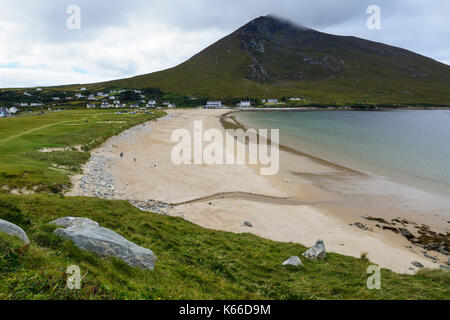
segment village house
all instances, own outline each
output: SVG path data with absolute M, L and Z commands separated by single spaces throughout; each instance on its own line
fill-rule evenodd
M 42 91 L 42 89 L 40 88 L 36 88 L 36 91 Z
M 207 101 L 207 103 L 205 107 L 207 109 L 217 109 L 222 108 L 222 102 L 220 101 Z
M 296 97 L 292 97 L 288 100 L 293 101 L 304 101 L 304 99 Z
M 263 100 L 263 103 L 267 102 L 268 103 L 272 103 L 273 104 L 278 103 L 278 99 L 266 99 L 268 100 Z
M 80 91 L 84 91 L 88 90 L 84 87 L 80 89 Z
M 15 114 L 20 111 L 19 110 L 19 109 L 13 106 L 14 107 L 12 107 L 8 109 L 6 109 L 7 112 L 11 114 Z
M 95 106 L 97 105 L 88 103 L 87 106 L 88 109 L 94 109 L 97 107 Z
M 102 102 L 101 107 L 102 109 L 106 108 L 110 108 L 110 104 L 106 102 Z
M 36 107 L 43 106 L 43 103 L 30 103 L 31 108 L 32 107 Z
M 96 97 L 95 99 L 94 94 L 90 94 L 88 97 L 88 100 L 96 100 Z
M 176 105 L 174 104 L 169 103 L 169 105 L 167 107 L 170 109 L 175 109 L 176 107 Z
M 23 107 L 27 107 L 28 105 L 28 103 L 20 103 L 20 106 Z
M 241 107 L 249 107 L 251 106 L 251 102 L 249 101 L 240 101 L 240 103 L 238 103 L 238 106 Z

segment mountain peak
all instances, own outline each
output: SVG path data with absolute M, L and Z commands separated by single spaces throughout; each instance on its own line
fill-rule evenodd
M 308 28 L 292 22 L 286 19 L 280 17 L 273 14 L 270 14 L 265 16 L 261 16 L 251 21 L 238 30 L 239 31 L 258 33 L 263 33 L 269 35 L 273 34 L 279 31 L 289 30 L 296 31 L 301 31 L 312 30 Z
M 166 91 L 198 96 L 223 97 L 259 97 L 304 96 L 315 101 L 367 101 L 412 102 L 416 101 L 441 102 L 449 97 L 447 84 L 450 78 L 450 68 L 433 60 L 403 49 L 354 37 L 332 35 L 304 27 L 274 15 L 257 17 L 229 35 L 219 40 L 180 65 L 170 69 L 121 81 L 112 82 L 118 86 L 131 81 L 135 87 L 157 86 Z

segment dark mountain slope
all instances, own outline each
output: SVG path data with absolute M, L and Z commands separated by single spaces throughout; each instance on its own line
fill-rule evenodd
M 95 87 L 113 86 L 134 87 L 158 86 L 167 91 L 185 94 L 217 97 L 240 96 L 270 97 L 293 96 L 303 96 L 313 100 L 324 102 L 350 102 L 425 103 L 448 104 L 450 100 L 450 67 L 446 65 L 404 49 L 353 37 L 331 35 L 302 27 L 268 15 L 254 20 L 210 46 L 187 61 L 173 68 L 158 72 L 125 79 L 96 84 Z

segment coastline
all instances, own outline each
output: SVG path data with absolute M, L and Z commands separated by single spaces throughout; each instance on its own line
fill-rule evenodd
M 426 222 L 434 229 L 440 223 L 429 222 L 429 217 L 412 216 L 407 212 L 396 210 L 382 214 L 380 207 L 368 205 L 365 199 L 359 199 L 325 188 L 324 179 L 333 179 L 338 183 L 368 179 L 364 174 L 303 153 L 280 146 L 281 171 L 275 176 L 260 176 L 256 166 L 242 165 L 219 165 L 203 166 L 185 165 L 175 166 L 170 160 L 171 147 L 170 134 L 175 128 L 190 127 L 194 120 L 203 120 L 206 128 L 214 128 L 224 131 L 221 120 L 229 110 L 208 110 L 191 109 L 187 110 L 170 110 L 168 116 L 160 120 L 133 128 L 107 141 L 104 145 L 93 151 L 91 159 L 83 168 L 84 174 L 73 178 L 74 187 L 68 195 L 98 196 L 108 198 L 146 202 L 150 200 L 168 204 L 166 214 L 180 217 L 207 228 L 235 232 L 250 232 L 262 237 L 278 241 L 295 242 L 310 246 L 319 238 L 324 240 L 328 251 L 358 257 L 365 252 L 370 261 L 400 273 L 414 273 L 417 269 L 411 270 L 411 261 L 417 260 L 428 268 L 438 268 L 439 264 L 434 263 L 423 255 L 420 247 L 412 246 L 410 242 L 400 235 L 376 227 L 377 221 L 365 220 L 361 216 L 389 219 L 411 219 L 418 224 Z M 98 179 L 109 188 L 110 184 L 115 191 L 99 195 L 98 188 L 84 189 L 79 186 L 85 177 L 86 184 Z M 366 226 L 367 231 L 354 225 L 358 222 Z M 245 221 L 251 222 L 252 228 L 244 226 Z M 90 179 L 86 179 L 93 172 L 98 172 Z M 124 158 L 120 159 L 119 152 L 124 152 Z M 297 168 L 296 172 L 292 172 L 291 168 Z

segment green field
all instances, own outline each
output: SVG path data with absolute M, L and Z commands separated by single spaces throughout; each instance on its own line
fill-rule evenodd
M 89 150 L 101 144 L 109 137 L 138 124 L 160 116 L 162 112 L 151 114 L 115 114 L 115 111 L 91 110 L 71 110 L 73 111 L 50 112 L 46 113 L 42 116 L 27 116 L 4 119 L 0 119 L 0 187 L 6 186 L 10 189 L 25 188 L 32 189 L 36 191 L 49 191 L 57 192 L 61 190 L 63 184 L 69 186 L 68 175 L 79 171 L 80 165 L 89 159 Z M 70 148 L 66 150 L 58 150 L 51 152 L 38 152 L 43 148 Z M 82 152 L 72 148 L 77 146 L 81 147 Z
M 367 277 L 366 270 L 371 263 L 364 258 L 358 259 L 337 254 L 328 254 L 326 259 L 317 261 L 303 261 L 304 266 L 299 268 L 282 267 L 281 262 L 293 255 L 301 255 L 306 248 L 297 244 L 269 241 L 250 234 L 237 234 L 207 230 L 181 219 L 140 211 L 126 202 L 83 197 L 67 197 L 62 195 L 60 185 L 69 183 L 68 176 L 78 171 L 81 165 L 89 156 L 89 150 L 103 142 L 106 138 L 141 122 L 163 115 L 163 113 L 130 115 L 99 111 L 66 111 L 37 116 L 0 119 L 0 186 L 9 186 L 0 190 L 0 218 L 19 225 L 26 231 L 32 245 L 24 247 L 17 239 L 0 233 L 0 299 L 450 299 L 450 277 L 448 272 L 424 270 L 416 276 L 400 275 L 382 269 L 381 290 L 369 290 L 366 286 Z M 152 249 L 158 259 L 154 271 L 134 269 L 118 259 L 102 258 L 78 249 L 69 241 L 64 241 L 53 235 L 54 227 L 47 223 L 63 216 L 88 217 L 113 230 L 139 245 Z M 82 273 L 82 289 L 72 291 L 66 288 L 66 268 L 70 265 L 79 265 Z M 82 144 L 82 152 L 75 149 L 40 155 L 39 149 L 53 147 L 68 148 Z M 12 195 L 8 189 L 20 187 L 34 188 L 37 193 L 28 195 Z

